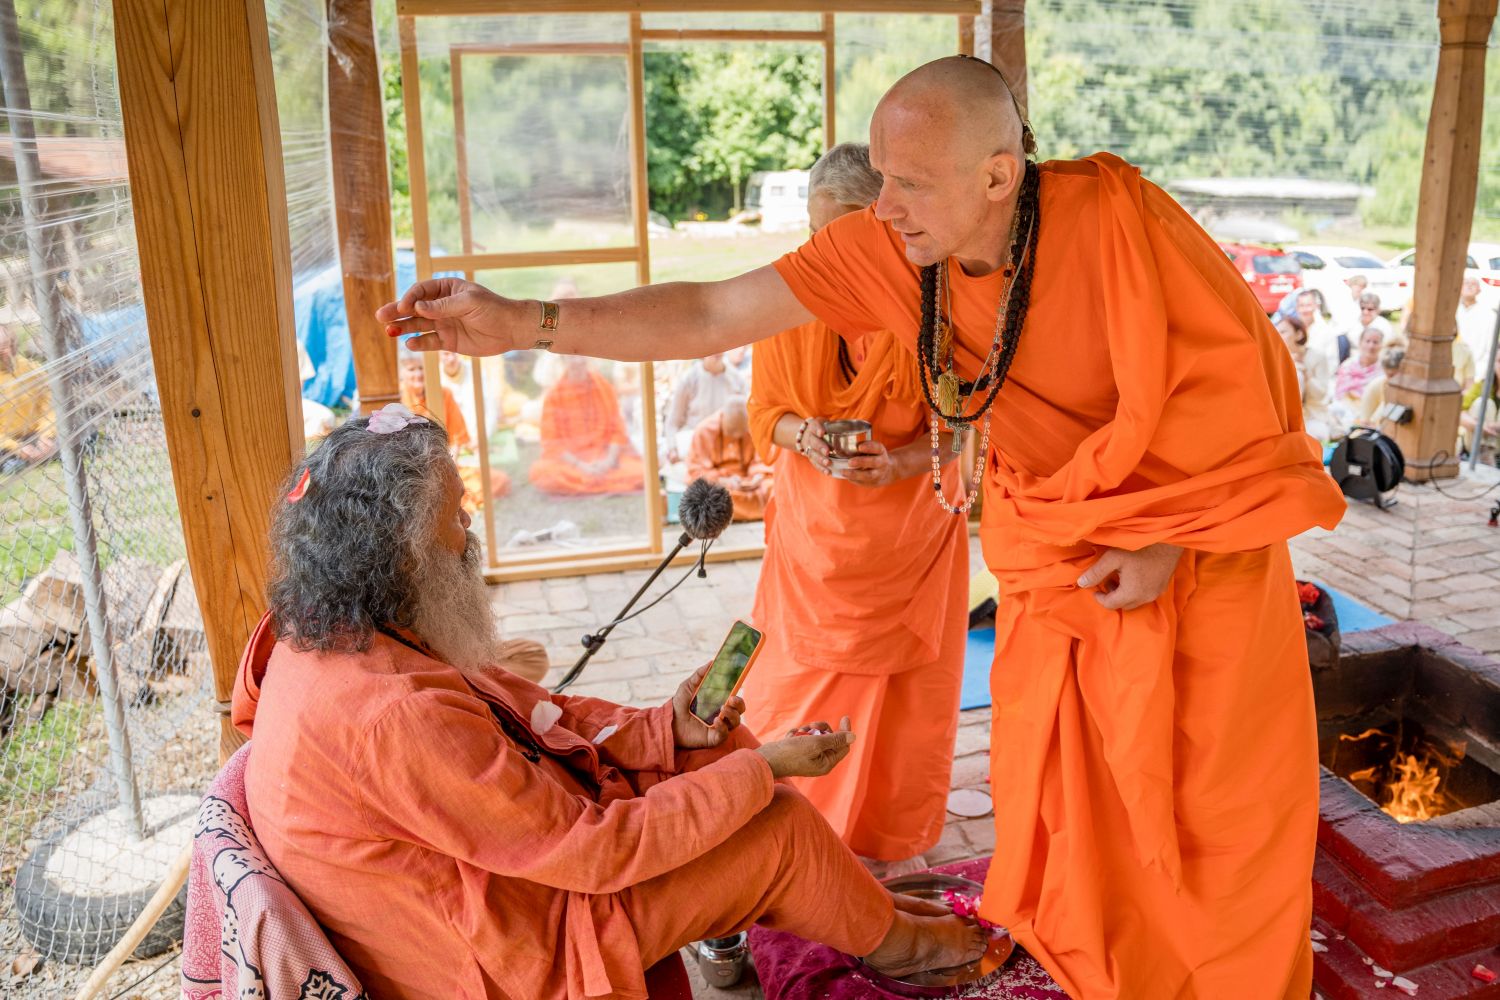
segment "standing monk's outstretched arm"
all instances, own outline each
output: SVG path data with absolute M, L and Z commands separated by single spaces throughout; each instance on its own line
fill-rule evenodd
M 553 352 L 629 361 L 695 358 L 751 343 L 811 320 L 813 315 L 797 300 L 779 274 L 770 265 L 718 282 L 677 282 L 648 286 L 601 297 L 569 299 L 559 303 L 556 330 L 542 330 L 542 306 L 539 301 L 506 299 L 477 284 L 452 277 L 417 282 L 400 300 L 381 307 L 376 314 L 391 336 L 420 332 L 407 345 L 417 350 L 447 350 L 471 356 L 488 356 L 532 347 L 545 339 Z

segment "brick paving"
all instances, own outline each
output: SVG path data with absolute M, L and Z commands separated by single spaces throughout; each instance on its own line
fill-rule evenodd
M 1293 558 L 1299 577 L 1319 580 L 1393 619 L 1423 621 L 1484 652 L 1500 655 L 1500 529 L 1487 527 L 1488 508 L 1500 497 L 1500 487 L 1481 498 L 1477 496 L 1497 479 L 1481 470 L 1481 478 L 1446 482 L 1441 486 L 1403 484 L 1391 509 L 1350 501 L 1345 518 L 1333 532 L 1316 528 L 1292 541 Z M 659 704 L 716 649 L 733 618 L 749 615 L 760 570 L 759 560 L 709 565 L 707 580 L 692 579 L 650 611 L 618 627 L 571 692 L 642 706 Z M 613 616 L 643 578 L 643 573 L 616 573 L 497 586 L 495 600 L 504 635 L 535 638 L 548 645 L 556 677 L 578 657 L 581 636 Z M 989 708 L 961 712 L 951 786 L 986 790 Z M 992 818 L 949 822 L 940 843 L 926 856 L 933 865 L 991 853 L 995 844 Z M 703 985 L 690 965 L 700 998 L 726 996 Z M 730 993 L 752 1000 L 760 994 L 752 983 Z M 982 564 L 976 539 L 970 540 L 973 566 Z

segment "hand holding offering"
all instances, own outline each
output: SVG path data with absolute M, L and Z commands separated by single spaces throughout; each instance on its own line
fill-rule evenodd
M 781 739 L 763 745 L 757 749 L 767 760 L 775 778 L 794 777 L 817 777 L 828 773 L 847 756 L 856 735 L 851 731 L 849 717 L 843 717 L 838 730 L 831 730 L 826 723 L 817 723 L 802 727 Z

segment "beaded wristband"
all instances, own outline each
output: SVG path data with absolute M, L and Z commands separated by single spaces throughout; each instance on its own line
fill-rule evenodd
M 803 447 L 803 441 L 804 435 L 810 424 L 812 417 L 806 417 L 801 423 L 795 437 L 794 447 L 797 452 L 805 457 L 807 454 Z

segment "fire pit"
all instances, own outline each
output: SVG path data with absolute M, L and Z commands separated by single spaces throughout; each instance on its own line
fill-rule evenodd
M 1406 622 L 1346 636 L 1338 663 L 1314 672 L 1322 772 L 1318 855 L 1314 875 L 1315 938 L 1321 933 L 1315 978 L 1318 991 L 1331 999 L 1401 996 L 1401 986 L 1413 982 L 1423 998 L 1500 997 L 1500 982 L 1487 982 L 1483 969 L 1500 970 L 1500 665 L 1433 628 Z

